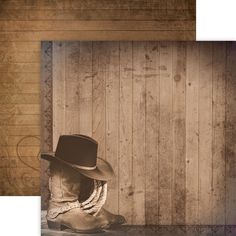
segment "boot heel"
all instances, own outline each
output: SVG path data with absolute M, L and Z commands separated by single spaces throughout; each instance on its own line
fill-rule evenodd
M 52 229 L 61 231 L 67 228 L 59 223 L 55 222 L 53 222 L 48 220 L 47 222 L 49 230 L 50 229 Z

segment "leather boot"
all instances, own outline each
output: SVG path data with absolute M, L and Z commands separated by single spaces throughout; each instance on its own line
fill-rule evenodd
M 99 232 L 108 225 L 108 221 L 106 219 L 98 218 L 86 213 L 80 208 L 80 204 L 78 200 L 78 196 L 80 192 L 81 174 L 73 169 L 71 168 L 56 162 L 50 162 L 50 171 L 49 188 L 51 195 L 49 206 L 47 214 L 48 227 L 52 229 L 62 230 L 66 228 L 69 228 L 76 232 L 83 233 L 90 233 Z
M 108 221 L 110 227 L 123 224 L 127 222 L 126 221 L 124 217 L 120 215 L 117 215 L 113 214 L 104 208 L 101 208 L 101 209 L 95 217 L 101 220 Z M 84 176 L 81 176 L 81 189 L 79 197 L 79 201 L 82 202 L 87 199 L 90 195 L 93 189 L 93 180 Z
M 102 209 L 100 210 L 96 217 L 102 220 L 108 221 L 110 227 L 124 224 L 125 222 L 126 224 L 126 219 L 121 215 L 117 215 L 110 212 L 104 208 L 100 208 Z

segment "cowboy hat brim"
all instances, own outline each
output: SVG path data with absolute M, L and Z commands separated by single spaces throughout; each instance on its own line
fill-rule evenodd
M 61 159 L 54 155 L 54 153 L 50 153 L 52 154 L 41 154 L 41 158 L 46 160 L 49 161 L 57 161 L 71 167 L 79 172 L 85 176 L 89 178 L 97 180 L 106 181 L 111 179 L 114 177 L 114 173 L 113 169 L 109 163 L 103 159 L 101 158 L 97 158 L 97 161 L 96 168 L 92 170 L 88 170 L 82 169 L 76 165 L 74 164 L 72 164 Z

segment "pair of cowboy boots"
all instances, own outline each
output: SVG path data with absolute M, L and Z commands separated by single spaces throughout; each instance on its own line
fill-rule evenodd
M 60 163 L 54 161 L 50 163 L 50 170 L 49 189 L 51 194 L 47 216 L 48 227 L 52 229 L 62 230 L 66 228 L 69 228 L 76 232 L 83 233 L 93 233 L 102 231 L 102 230 L 111 226 L 125 223 L 125 220 L 123 216 L 113 214 L 103 208 L 100 210 L 96 216 L 91 215 L 83 211 L 80 206 L 80 202 L 88 198 L 93 188 L 93 180 L 86 177 L 82 175 L 77 171 L 70 167 L 64 165 Z

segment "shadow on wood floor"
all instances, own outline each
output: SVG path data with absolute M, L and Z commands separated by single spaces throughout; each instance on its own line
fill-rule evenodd
M 236 225 L 187 225 L 189 226 L 179 225 L 144 226 L 130 225 L 125 225 L 110 229 L 100 233 L 89 234 L 85 234 L 75 233 L 71 230 L 57 231 L 48 229 L 46 221 L 46 211 L 42 211 L 41 216 L 41 229 L 42 227 L 41 234 L 43 236 L 73 236 L 78 235 L 82 236 L 82 235 L 86 236 L 90 235 L 97 236 L 236 236 Z

